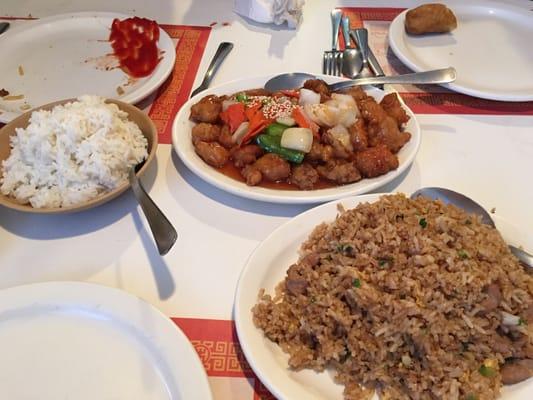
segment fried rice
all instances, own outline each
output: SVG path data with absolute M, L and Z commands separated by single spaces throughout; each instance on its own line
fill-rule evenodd
M 533 280 L 510 252 L 497 230 L 481 223 L 480 219 L 453 206 L 423 198 L 413 200 L 401 195 L 389 195 L 372 204 L 364 203 L 351 210 L 340 210 L 335 221 L 317 226 L 302 247 L 298 262 L 289 267 L 286 278 L 278 286 L 273 296 L 261 292 L 259 301 L 252 310 L 255 325 L 271 340 L 289 355 L 289 366 L 295 369 L 335 370 L 335 381 L 344 384 L 344 399 L 369 399 L 376 392 L 383 399 L 454 399 L 481 400 L 498 398 L 502 384 L 502 369 L 520 359 L 533 359 Z

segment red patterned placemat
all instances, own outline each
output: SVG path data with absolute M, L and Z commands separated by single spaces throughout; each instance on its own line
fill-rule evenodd
M 407 105 L 416 113 L 435 114 L 441 113 L 464 114 L 509 115 L 533 115 L 533 102 L 505 102 L 482 99 L 451 91 L 440 86 L 418 87 L 411 85 L 397 87 Z M 341 9 L 350 19 L 351 28 L 367 27 L 369 34 L 369 43 L 375 55 L 387 75 L 393 75 L 411 72 L 394 54 L 389 48 L 387 38 L 388 29 L 391 21 L 405 9 L 398 8 L 347 7 Z M 343 43 L 342 37 L 340 37 L 341 43 Z
M 187 318 L 172 318 L 192 343 L 198 353 L 209 378 L 229 378 L 235 380 L 235 384 L 231 391 L 234 399 L 265 400 L 275 399 L 255 375 L 244 356 L 237 337 L 234 321 L 224 320 L 197 319 Z M 213 390 L 215 399 L 224 398 L 224 394 Z M 240 377 L 249 383 L 243 389 Z
M 173 39 L 178 39 L 176 50 L 176 60 L 172 74 L 166 82 L 160 87 L 149 111 L 149 115 L 157 127 L 159 134 L 159 143 L 167 144 L 171 144 L 171 128 L 173 120 L 175 116 L 183 104 L 188 100 L 197 71 L 208 39 L 211 28 L 200 26 L 168 25 L 160 25 L 169 35 Z

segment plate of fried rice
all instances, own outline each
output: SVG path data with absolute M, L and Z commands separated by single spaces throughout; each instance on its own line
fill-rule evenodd
M 481 223 L 480 219 L 455 207 L 424 198 L 410 199 L 402 194 L 383 195 L 373 194 L 342 199 L 311 209 L 282 225 L 260 244 L 249 259 L 240 277 L 235 298 L 235 319 L 238 336 L 245 355 L 256 375 L 278 399 L 450 399 L 481 400 L 501 398 L 506 400 L 533 398 L 533 345 L 533 278 L 510 252 L 505 241 L 528 248 L 533 247 L 533 238 L 501 218 L 495 218 L 499 231 Z

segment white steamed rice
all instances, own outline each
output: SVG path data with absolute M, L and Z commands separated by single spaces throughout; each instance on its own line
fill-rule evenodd
M 50 111 L 33 111 L 27 128 L 17 128 L 16 134 L 11 137 L 11 154 L 2 164 L 2 174 L 0 178 L 0 190 L 2 194 L 13 197 L 22 204 L 29 203 L 36 208 L 67 207 L 82 203 L 112 190 L 127 181 L 128 171 L 147 157 L 147 141 L 138 126 L 128 119 L 128 114 L 120 109 L 114 104 L 106 104 L 103 98 L 96 96 L 81 96 L 78 101 L 55 107 Z

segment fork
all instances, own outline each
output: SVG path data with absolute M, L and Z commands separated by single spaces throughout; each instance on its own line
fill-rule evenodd
M 332 36 L 332 49 L 324 52 L 323 59 L 323 73 L 330 75 L 340 75 L 342 58 L 342 53 L 339 47 L 338 36 L 342 15 L 342 11 L 338 9 L 331 10 Z

